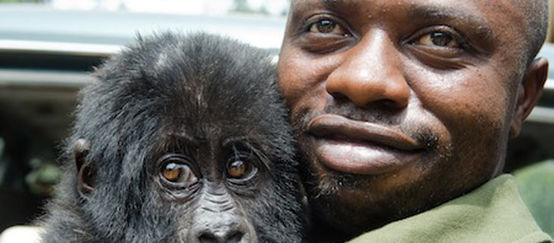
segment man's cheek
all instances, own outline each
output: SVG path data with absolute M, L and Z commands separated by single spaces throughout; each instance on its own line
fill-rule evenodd
M 479 130 L 481 126 L 491 126 L 497 128 L 502 127 L 506 116 L 507 98 L 507 91 L 502 82 L 494 81 L 501 79 L 493 74 L 489 75 L 484 75 L 486 72 L 477 68 L 470 68 L 462 70 L 456 71 L 445 74 L 441 74 L 429 71 L 425 72 L 425 76 L 429 78 L 412 86 L 422 105 L 448 128 L 455 129 L 458 127 L 463 130 L 468 129 L 475 130 Z M 471 133 L 471 131 L 462 131 L 462 133 Z
M 302 67 L 294 66 L 289 62 L 284 63 L 280 63 L 279 68 L 279 86 L 288 103 L 291 104 L 296 103 L 305 91 L 306 87 L 306 77 L 304 77 Z

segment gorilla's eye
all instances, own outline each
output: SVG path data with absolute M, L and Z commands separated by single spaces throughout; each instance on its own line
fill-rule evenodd
M 226 165 L 226 173 L 228 178 L 238 180 L 245 181 L 250 179 L 256 175 L 258 169 L 253 163 L 256 158 L 254 154 L 248 152 L 242 151 L 238 151 L 235 149 L 228 159 Z
M 229 177 L 239 179 L 245 177 L 245 175 L 247 175 L 252 172 L 252 166 L 248 163 L 244 161 L 240 160 L 234 160 L 227 164 L 227 173 Z
M 166 164 L 162 170 L 162 176 L 167 180 L 173 182 L 193 182 L 197 180 L 197 178 L 192 171 L 189 166 L 183 164 L 179 164 L 171 162 L 171 163 Z
M 161 177 L 169 182 L 176 183 L 188 183 L 186 184 L 197 182 L 198 178 L 192 169 L 187 160 L 178 156 L 169 156 L 163 160 L 161 167 L 160 174 Z

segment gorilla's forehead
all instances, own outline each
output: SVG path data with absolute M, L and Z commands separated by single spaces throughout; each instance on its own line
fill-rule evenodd
M 125 107 L 135 107 L 146 112 L 136 112 L 136 121 L 143 122 L 150 121 L 158 124 L 161 143 L 195 144 L 208 143 L 220 146 L 230 139 L 240 138 L 258 143 L 269 143 L 282 137 L 290 136 L 283 102 L 277 90 L 275 67 L 269 52 L 223 38 L 207 35 L 180 36 L 169 34 L 141 40 L 138 45 L 130 47 L 117 60 L 120 66 L 126 66 L 124 70 L 112 69 L 107 72 L 107 84 L 122 91 L 114 98 Z

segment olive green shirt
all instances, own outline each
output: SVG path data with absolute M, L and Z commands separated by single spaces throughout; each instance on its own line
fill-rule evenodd
M 539 228 L 519 195 L 516 182 L 511 175 L 502 175 L 492 180 L 470 193 L 435 208 L 414 216 L 388 224 L 383 227 L 364 234 L 350 241 L 351 243 L 372 242 L 386 243 L 427 242 L 470 243 L 489 242 L 522 243 L 552 242 L 550 237 Z

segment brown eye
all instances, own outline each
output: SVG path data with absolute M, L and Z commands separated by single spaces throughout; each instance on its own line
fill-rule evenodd
M 311 25 L 309 31 L 313 33 L 331 34 L 335 35 L 339 35 L 343 36 L 347 35 L 347 33 L 342 26 L 338 24 L 334 21 L 327 19 L 322 19 Z
M 455 39 L 453 36 L 445 32 L 435 31 L 437 32 L 432 32 L 428 34 L 426 34 L 419 38 L 419 40 L 415 42 L 420 45 L 431 46 L 443 47 L 452 48 L 459 48 L 460 44 Z
M 231 179 L 240 180 L 248 180 L 255 176 L 257 172 L 257 168 L 249 161 L 253 155 L 240 154 L 234 155 L 228 160 L 226 167 L 226 172 L 227 176 Z
M 161 176 L 166 180 L 170 182 L 177 183 L 193 183 L 199 180 L 198 178 L 191 169 L 186 163 L 170 162 L 166 162 L 161 169 Z
M 232 178 L 241 178 L 245 176 L 246 174 L 250 169 L 249 167 L 250 167 L 248 163 L 246 163 L 243 161 L 239 160 L 235 160 L 235 161 L 230 162 L 227 167 L 227 174 Z

